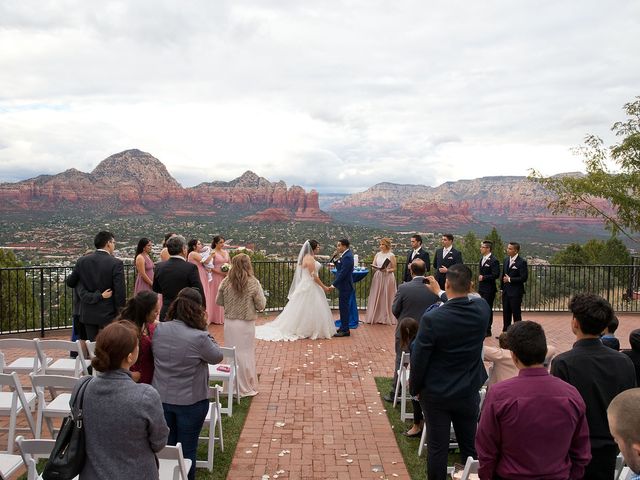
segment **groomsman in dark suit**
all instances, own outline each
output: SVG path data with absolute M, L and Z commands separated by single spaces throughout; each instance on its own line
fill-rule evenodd
M 528 266 L 526 260 L 519 256 L 520 244 L 516 242 L 510 242 L 507 247 L 507 256 L 504 261 L 503 268 L 503 274 L 501 280 L 501 286 L 503 309 L 503 332 L 505 332 L 511 323 L 513 317 L 514 322 L 522 320 L 521 309 L 522 298 L 524 294 L 524 285 L 528 278 Z
M 124 306 L 126 298 L 123 263 L 122 261 L 112 256 L 115 249 L 115 240 L 112 233 L 105 231 L 100 231 L 93 240 L 97 251 L 79 258 L 72 272 L 66 280 L 67 285 L 75 290 L 80 301 L 79 316 L 80 322 L 84 324 L 84 329 L 88 340 L 94 341 L 99 331 L 116 317 L 120 308 Z
M 187 244 L 185 238 L 179 235 L 175 235 L 167 240 L 166 245 L 170 258 L 167 260 L 158 264 L 155 270 L 152 289 L 156 292 L 162 294 L 163 303 L 160 314 L 160 321 L 164 321 L 168 307 L 182 289 L 188 287 L 192 287 L 197 289 L 201 295 L 203 307 L 205 305 L 205 297 L 203 287 L 200 280 L 198 270 L 196 265 L 186 261 L 187 255 Z
M 480 260 L 478 282 L 478 292 L 481 297 L 485 299 L 491 308 L 488 327 L 486 335 L 488 338 L 492 334 L 491 330 L 493 318 L 493 305 L 497 291 L 496 282 L 500 276 L 500 265 L 498 259 L 492 254 L 492 248 L 493 242 L 486 240 L 481 243 L 480 251 L 483 256 Z
M 425 262 L 427 272 L 429 271 L 430 263 L 430 256 L 428 252 L 422 248 L 422 237 L 418 234 L 413 234 L 410 241 L 412 249 L 408 252 L 406 262 L 403 278 L 403 282 L 410 282 L 412 279 L 410 268 L 409 268 L 412 261 L 416 259 L 420 259 Z
M 436 250 L 433 264 L 435 271 L 435 277 L 442 291 L 445 289 L 445 284 L 446 274 L 449 268 L 453 265 L 463 263 L 462 255 L 461 252 L 454 248 L 453 245 L 454 236 L 449 233 L 443 235 L 441 240 L 443 247 Z

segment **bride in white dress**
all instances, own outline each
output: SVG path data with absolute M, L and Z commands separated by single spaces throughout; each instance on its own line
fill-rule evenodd
M 319 252 L 320 248 L 316 240 L 308 240 L 304 244 L 299 254 L 295 272 L 288 296 L 289 301 L 279 316 L 273 321 L 256 327 L 255 334 L 257 339 L 272 341 L 292 341 L 304 338 L 309 338 L 313 340 L 320 338 L 332 338 L 336 331 L 334 319 L 326 299 L 326 294 L 329 290 L 317 276 L 322 265 L 314 259 L 314 255 Z

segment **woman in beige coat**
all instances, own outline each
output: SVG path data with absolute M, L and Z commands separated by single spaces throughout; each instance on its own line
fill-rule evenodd
M 236 347 L 236 356 L 238 369 L 237 378 L 241 397 L 257 395 L 257 383 L 255 353 L 255 321 L 257 317 L 257 312 L 265 309 L 266 299 L 259 281 L 255 278 L 250 258 L 245 254 L 238 254 L 231 260 L 231 268 L 226 278 L 221 282 L 215 303 L 224 307 L 224 342 L 227 347 Z

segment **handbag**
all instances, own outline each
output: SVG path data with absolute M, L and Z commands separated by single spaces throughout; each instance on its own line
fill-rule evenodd
M 52 451 L 43 471 L 42 478 L 46 480 L 70 480 L 79 475 L 84 466 L 86 456 L 85 443 L 85 437 L 82 407 L 85 389 L 93 377 L 88 376 L 80 379 L 78 388 L 70 400 L 71 414 L 65 418 L 58 434 Z

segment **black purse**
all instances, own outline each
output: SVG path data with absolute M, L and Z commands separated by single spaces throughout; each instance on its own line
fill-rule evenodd
M 70 400 L 71 414 L 65 418 L 56 439 L 54 447 L 44 469 L 42 476 L 43 480 L 70 480 L 79 475 L 84 466 L 86 456 L 85 443 L 85 437 L 82 406 L 85 389 L 93 377 L 88 376 L 80 379 L 78 388 Z

